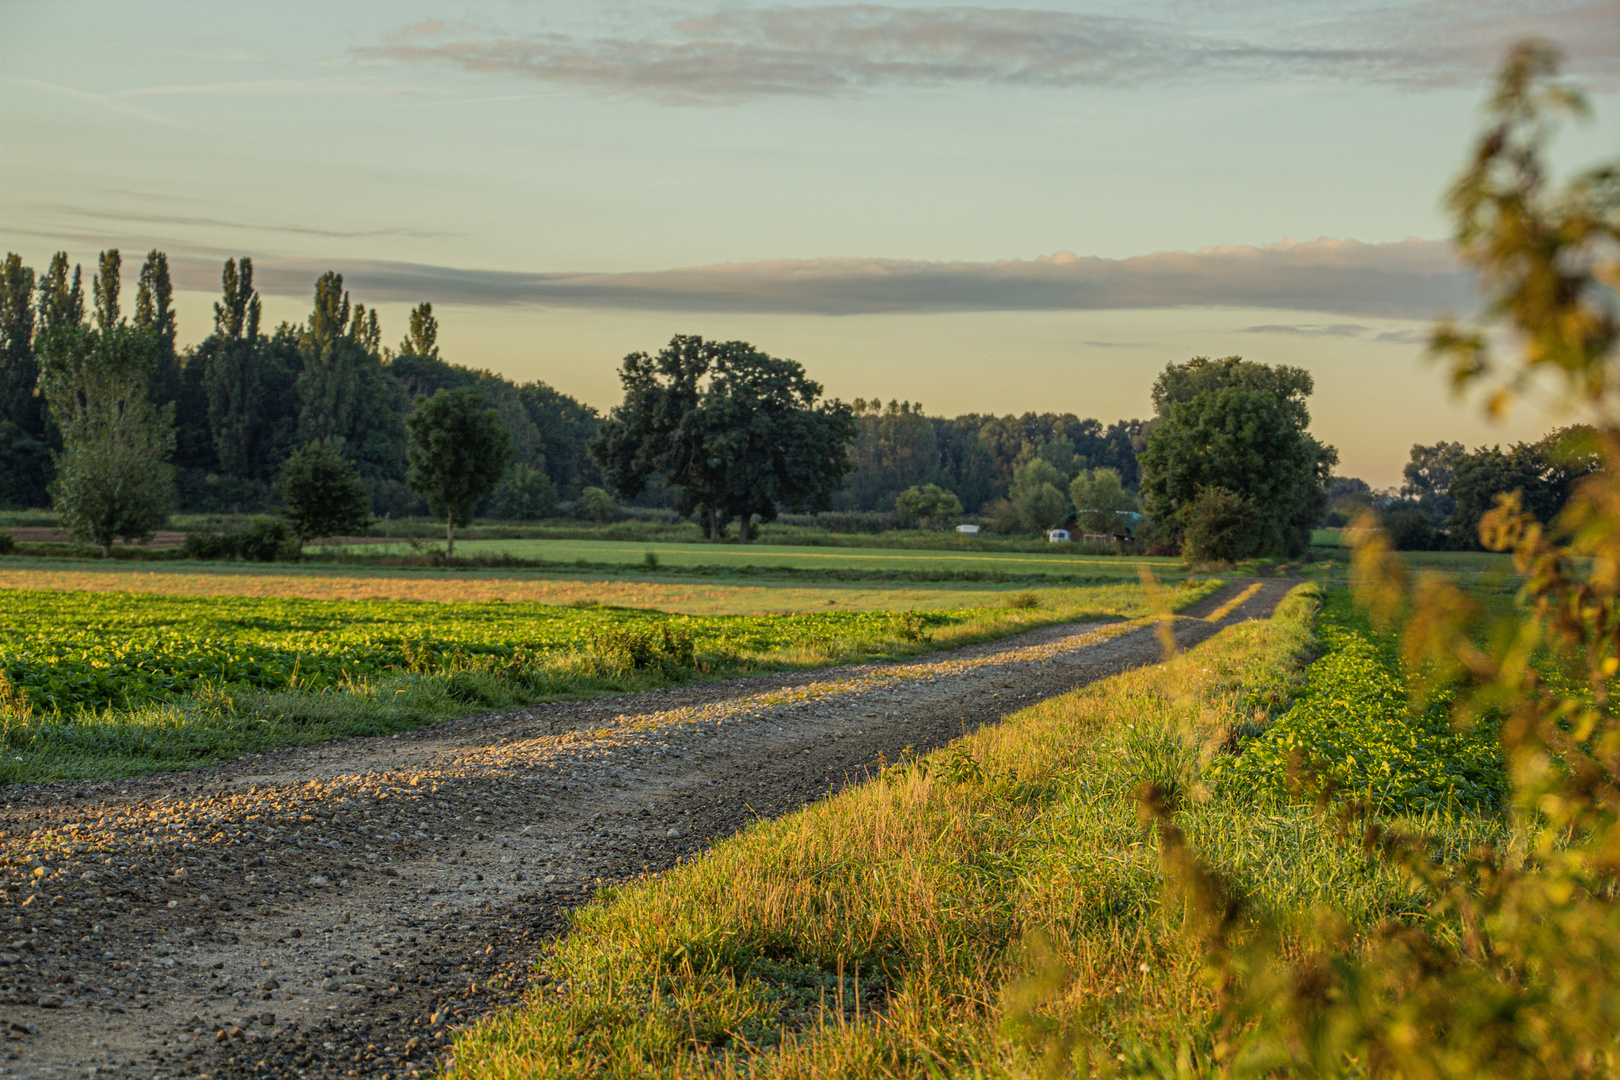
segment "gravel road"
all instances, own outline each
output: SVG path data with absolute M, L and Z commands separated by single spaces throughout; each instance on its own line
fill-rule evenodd
M 852 782 L 911 747 L 925 751 L 1036 701 L 1161 658 L 1154 629 L 1126 623 L 1067 624 L 898 664 L 864 665 L 704 684 L 445 722 L 413 733 L 248 756 L 217 768 L 124 781 L 9 788 L 0 807 L 0 1023 L 6 1034 L 0 1076 L 408 1077 L 431 1072 L 454 1027 L 524 994 L 536 955 L 599 886 L 663 870 L 756 817 L 783 814 Z M 1189 648 L 1234 621 L 1267 616 L 1292 582 L 1236 583 L 1174 620 L 1178 642 Z M 1238 597 L 1244 601 L 1214 623 L 1206 617 Z

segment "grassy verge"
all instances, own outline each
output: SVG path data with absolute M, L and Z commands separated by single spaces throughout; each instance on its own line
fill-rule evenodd
M 1072 1066 L 1091 1074 L 1201 1075 L 1211 1069 L 1212 1001 L 1202 957 L 1189 950 L 1161 899 L 1162 881 L 1155 841 L 1138 823 L 1133 790 L 1146 779 L 1179 794 L 1178 821 L 1201 856 L 1245 893 L 1256 909 L 1288 918 L 1329 902 L 1362 925 L 1402 911 L 1413 903 L 1409 884 L 1340 842 L 1311 809 L 1206 785 L 1206 764 L 1260 708 L 1286 709 L 1312 638 L 1319 587 L 1297 589 L 1269 622 L 1241 623 L 1171 664 L 1131 672 L 1030 709 L 791 816 L 757 825 L 682 868 L 611 892 L 575 915 L 573 929 L 546 958 L 525 1004 L 460 1033 L 454 1077 L 614 1076 L 899 1077 L 1056 1075 Z M 1458 816 L 1425 822 L 1446 846 L 1459 850 L 1499 827 L 1488 819 Z
M 1052 623 L 1147 614 L 1149 604 L 1140 584 L 1029 595 L 1035 606 L 967 609 L 944 613 L 896 613 L 891 617 L 826 616 L 822 621 L 849 629 L 816 636 L 796 633 L 794 618 L 667 619 L 657 613 L 536 607 L 531 614 L 560 624 L 554 645 L 519 626 L 520 605 L 392 605 L 386 602 L 235 601 L 231 605 L 116 595 L 17 593 L 12 608 L 59 612 L 38 622 L 94 627 L 84 644 L 36 641 L 47 626 L 0 628 L 0 782 L 115 777 L 198 766 L 239 754 L 348 736 L 394 733 L 450 717 L 698 681 L 909 656 L 989 640 Z M 159 699 L 121 708 L 46 708 L 46 701 L 137 700 L 134 690 Z M 1185 583 L 1170 595 L 1173 607 L 1184 607 L 1221 586 L 1217 580 Z M 425 639 L 440 620 L 443 640 L 411 642 L 409 664 L 396 663 L 401 625 Z M 670 651 L 655 638 L 667 624 L 686 641 Z

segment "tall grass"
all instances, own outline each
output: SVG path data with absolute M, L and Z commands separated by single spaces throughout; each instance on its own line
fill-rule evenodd
M 1373 920 L 1401 910 L 1413 899 L 1409 883 L 1341 844 L 1309 808 L 1216 795 L 1200 781 L 1204 765 L 1259 708 L 1283 707 L 1297 660 L 1310 646 L 1317 587 L 1303 586 L 1269 620 L 1231 627 L 1189 655 L 1043 703 L 793 815 L 757 825 L 666 875 L 620 888 L 575 914 L 572 930 L 546 958 L 526 1003 L 460 1034 L 454 1076 L 1023 1076 L 1054 1071 L 1204 1073 L 1218 1035 L 1203 958 L 1189 951 L 1165 905 L 1157 844 L 1137 819 L 1135 790 L 1149 779 L 1171 794 L 1181 824 L 1203 857 L 1248 893 L 1257 910 L 1292 913 L 1330 899 L 1357 920 Z M 1494 828 L 1488 821 L 1430 821 L 1458 848 Z

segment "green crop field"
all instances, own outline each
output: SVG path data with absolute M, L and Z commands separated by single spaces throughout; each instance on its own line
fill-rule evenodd
M 0 590 L 0 781 L 138 772 L 179 767 L 243 751 L 346 735 L 395 731 L 456 715 L 534 702 L 626 691 L 694 679 L 918 654 L 929 649 L 984 640 L 1054 622 L 1138 616 L 1150 612 L 1146 589 L 1135 583 L 1027 594 L 1024 605 L 927 611 L 829 611 L 749 615 L 679 615 L 643 608 L 485 601 L 331 600 L 292 597 L 168 596 L 120 592 Z M 1185 582 L 1170 595 L 1176 608 L 1209 594 L 1219 581 Z
M 661 565 L 671 567 L 752 567 L 777 569 L 936 572 L 959 575 L 1045 575 L 1096 580 L 1137 578 L 1141 564 L 1162 575 L 1184 574 L 1183 562 L 1176 558 L 1067 554 L 1056 544 L 1050 554 L 975 550 L 939 551 L 777 545 L 702 544 L 591 540 L 466 540 L 455 545 L 457 556 L 502 556 L 561 564 L 643 564 L 648 553 L 655 555 Z M 411 549 L 402 543 L 345 547 L 346 552 L 356 554 L 404 553 Z M 310 557 L 319 558 L 321 549 L 310 549 Z
M 1401 664 L 1394 635 L 1374 633 L 1364 613 L 1356 610 L 1346 589 L 1328 596 L 1315 627 L 1324 654 L 1305 671 L 1306 687 L 1292 707 L 1256 737 L 1244 743 L 1241 755 L 1218 758 L 1206 773 L 1213 781 L 1237 792 L 1265 792 L 1285 797 L 1297 762 L 1309 761 L 1340 790 L 1361 798 L 1369 805 L 1394 812 L 1445 811 L 1495 807 L 1508 786 L 1499 755 L 1496 724 L 1483 722 L 1461 731 L 1451 725 L 1449 692 L 1432 694 L 1423 709 L 1412 708 L 1412 688 Z

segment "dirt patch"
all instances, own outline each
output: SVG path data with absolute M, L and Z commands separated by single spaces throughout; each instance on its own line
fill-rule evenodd
M 76 543 L 73 537 L 67 533 L 51 527 L 23 526 L 4 528 L 18 543 Z M 123 540 L 114 540 L 114 546 L 119 548 L 132 547 L 151 549 L 173 549 L 183 546 L 186 533 L 170 530 L 159 530 L 150 542 L 142 544 L 132 544 Z
M 911 748 L 923 752 L 1039 700 L 1161 657 L 1150 626 L 1096 623 L 1060 626 L 911 661 L 699 685 L 449 722 L 417 733 L 254 755 L 217 769 L 120 782 L 9 789 L 0 812 L 0 1027 L 10 1026 L 0 1065 L 6 1075 L 253 1076 L 412 1076 L 432 1071 L 453 1027 L 522 997 L 536 956 L 574 909 L 603 886 L 663 870 L 758 817 L 779 815 L 837 790 Z M 1292 583 L 1269 580 L 1217 623 L 1200 618 L 1240 596 L 1247 585 L 1233 585 L 1173 622 L 1179 643 L 1191 647 L 1229 623 L 1268 615 Z

